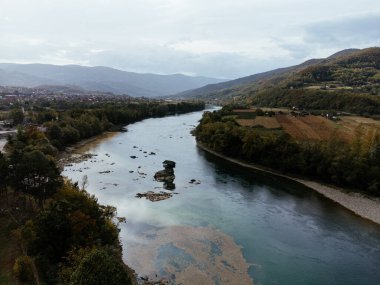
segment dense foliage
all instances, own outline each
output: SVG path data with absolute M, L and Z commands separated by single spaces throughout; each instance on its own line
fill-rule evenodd
M 230 108 L 226 107 L 219 111 L 206 112 L 196 129 L 195 134 L 198 142 L 211 149 L 225 155 L 238 158 L 278 170 L 285 173 L 300 175 L 354 189 L 373 195 L 380 196 L 380 134 L 375 132 L 364 135 L 359 127 L 354 140 L 350 143 L 339 140 L 337 136 L 333 136 L 327 141 L 297 141 L 281 130 L 270 130 L 263 128 L 251 128 L 238 126 L 231 117 Z
M 311 110 L 336 110 L 349 112 L 364 115 L 378 114 L 380 111 L 380 96 L 375 96 L 368 94 L 363 94 L 341 90 L 328 91 L 324 90 L 291 89 L 286 88 L 274 87 L 261 90 L 248 102 L 257 106 L 276 107 L 280 106 L 287 107 L 297 106 L 298 108 Z
M 161 117 L 167 115 L 184 113 L 192 111 L 196 111 L 204 109 L 204 102 L 191 102 L 163 103 L 152 101 L 151 102 L 141 103 L 138 104 L 125 102 L 105 103 L 101 103 L 82 106 L 82 108 L 75 107 L 67 109 L 61 109 L 41 108 L 41 111 L 31 113 L 32 121 L 40 124 L 44 124 L 47 128 L 47 136 L 55 147 L 59 149 L 83 139 L 99 134 L 115 126 L 125 125 L 131 123 L 147 118 L 154 117 Z
M 100 248 L 95 248 L 83 250 L 71 254 L 71 264 L 62 269 L 61 273 L 61 277 L 64 284 L 75 285 L 100 285 L 104 284 L 111 285 L 126 285 L 135 284 L 130 271 L 124 264 L 120 256 L 115 255 L 115 253 L 110 247 L 104 247 Z
M 106 261 L 115 263 L 117 272 L 107 269 L 104 263 L 102 277 L 96 284 L 133 284 L 135 278 L 132 270 L 124 265 L 121 258 L 121 247 L 118 236 L 119 230 L 114 221 L 116 217 L 116 209 L 112 207 L 99 205 L 96 198 L 78 187 L 77 183 L 64 182 L 56 165 L 54 148 L 43 132 L 31 127 L 24 129 L 20 127 L 16 136 L 9 139 L 6 156 L 0 153 L 0 164 L 1 172 L 0 179 L 2 191 L 12 193 L 17 206 L 22 212 L 15 218 L 11 211 L 8 212 L 16 223 L 14 235 L 18 240 L 21 250 L 21 255 L 15 260 L 14 271 L 15 275 L 22 284 L 86 284 L 79 279 L 71 283 L 67 283 L 65 278 L 77 278 L 88 275 L 90 263 L 84 261 L 91 257 L 81 256 L 76 267 L 69 267 L 71 253 L 80 249 L 98 251 L 107 255 Z M 103 248 L 107 248 L 107 252 L 103 253 Z M 77 270 L 83 268 L 83 272 Z M 24 197 L 30 199 L 20 199 Z M 25 201 L 20 203 L 16 201 Z

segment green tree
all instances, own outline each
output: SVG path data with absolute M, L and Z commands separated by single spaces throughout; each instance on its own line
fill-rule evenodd
M 54 123 L 50 125 L 47 132 L 47 135 L 50 140 L 56 140 L 60 141 L 62 139 L 63 133 L 61 127 L 56 123 Z
M 109 249 L 99 248 L 94 248 L 84 256 L 70 276 L 70 285 L 130 285 L 135 284 L 134 276 L 131 270 L 123 263 L 122 259 Z
M 38 253 L 46 257 L 49 262 L 58 263 L 71 250 L 75 248 L 96 246 L 97 245 L 110 245 L 116 248 L 120 247 L 118 236 L 118 230 L 116 226 L 112 221 L 115 215 L 115 209 L 111 207 L 100 206 L 95 197 L 90 195 L 85 191 L 80 190 L 67 183 L 54 196 L 54 199 L 33 221 L 36 237 L 31 244 L 34 253 Z
M 18 109 L 12 109 L 9 114 L 8 118 L 12 121 L 13 125 L 17 125 L 22 123 L 24 120 L 24 112 L 20 109 L 16 108 Z
M 71 126 L 67 126 L 62 129 L 62 139 L 64 144 L 71 144 L 76 142 L 80 139 L 80 135 L 79 131 Z
M 19 257 L 18 257 L 15 262 L 13 269 L 13 271 L 16 277 L 21 283 L 22 284 L 29 284 L 31 285 L 36 284 L 34 279 L 33 268 L 32 259 L 28 256 L 24 255 Z
M 42 206 L 43 201 L 47 198 L 53 195 L 61 184 L 62 180 L 60 173 L 53 160 L 48 158 L 45 154 L 38 150 L 35 150 L 23 153 L 21 157 L 17 157 L 17 159 L 12 161 L 12 166 L 11 181 L 16 190 L 22 191 L 24 193 L 32 195 L 39 203 Z

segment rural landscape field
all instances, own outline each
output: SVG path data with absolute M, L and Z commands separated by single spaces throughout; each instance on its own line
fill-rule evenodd
M 313 115 L 309 114 L 304 116 L 292 115 L 291 110 L 274 108 L 272 109 L 263 109 L 276 114 L 268 116 L 270 115 L 256 116 L 256 109 L 235 109 L 233 112 L 237 114 L 235 118 L 236 122 L 241 126 L 250 127 L 262 127 L 268 129 L 282 129 L 292 137 L 297 140 L 317 140 L 315 141 L 328 140 L 333 136 L 337 136 L 346 141 L 351 141 L 354 137 L 356 133 L 360 131 L 364 136 L 380 130 L 380 121 L 375 119 L 352 115 L 348 116 L 340 116 L 333 120 L 329 119 L 322 115 Z M 245 114 L 244 118 L 240 118 L 242 113 Z

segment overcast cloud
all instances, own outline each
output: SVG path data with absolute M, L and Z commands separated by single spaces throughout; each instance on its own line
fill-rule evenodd
M 0 62 L 69 64 L 96 65 L 104 65 L 130 71 L 158 73 L 162 74 L 181 73 L 226 78 L 235 78 L 289 65 L 296 64 L 313 57 L 324 57 L 346 48 L 361 48 L 380 45 L 380 1 L 374 0 L 189 0 L 0 0 Z

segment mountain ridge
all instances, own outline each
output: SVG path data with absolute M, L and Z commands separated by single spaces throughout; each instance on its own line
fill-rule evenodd
M 340 58 L 349 55 L 361 50 L 352 48 L 350 49 L 346 49 L 335 53 L 326 58 L 316 58 L 307 60 L 299 64 L 287 67 L 283 67 L 272 70 L 266 71 L 224 82 L 214 84 L 210 84 L 196 89 L 189 90 L 176 94 L 175 97 L 201 98 L 203 96 L 217 92 L 223 92 L 223 90 L 240 86 L 244 86 L 245 84 L 249 84 L 260 83 L 261 80 L 268 80 L 272 77 L 280 76 L 288 72 L 295 72 L 303 68 L 320 63 L 326 62 Z
M 166 96 L 187 90 L 203 86 L 210 83 L 222 82 L 224 80 L 200 76 L 194 77 L 181 74 L 163 75 L 148 73 L 138 73 L 126 71 L 104 66 L 95 66 L 93 67 L 74 65 L 29 64 L 0 63 L 0 85 L 15 85 L 25 87 L 36 87 L 40 85 L 55 85 L 59 86 L 74 85 L 85 89 L 94 91 L 111 92 L 118 94 L 126 94 L 137 97 L 151 97 Z
M 350 49 L 341 51 L 323 59 L 313 59 L 294 66 L 274 70 L 222 83 L 211 85 L 177 94 L 176 98 L 195 98 L 218 104 L 232 103 L 241 106 L 274 107 L 288 108 L 296 106 L 301 109 L 316 110 L 344 111 L 366 116 L 380 114 L 380 48 L 375 47 L 358 50 Z

